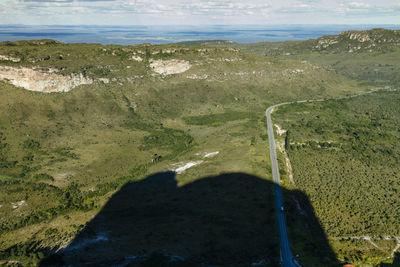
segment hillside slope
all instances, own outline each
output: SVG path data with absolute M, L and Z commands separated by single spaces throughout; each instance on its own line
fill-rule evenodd
M 2 259 L 26 263 L 39 261 L 42 255 L 66 246 L 101 209 L 108 199 L 126 183 L 141 180 L 149 174 L 167 170 L 186 169 L 176 177 L 179 186 L 189 184 L 203 177 L 229 172 L 242 172 L 269 180 L 267 157 L 265 147 L 266 138 L 264 109 L 274 103 L 296 100 L 339 96 L 370 89 L 356 81 L 306 61 L 274 57 L 265 57 L 244 53 L 233 47 L 188 47 L 181 45 L 148 45 L 124 46 L 89 44 L 65 44 L 49 40 L 34 41 L 8 42 L 0 43 L 0 148 L 0 187 L 1 193 L 0 204 L 0 242 Z M 264 207 L 266 212 L 272 216 L 275 208 Z M 270 237 L 271 247 L 277 240 Z
M 351 54 L 367 52 L 388 52 L 393 51 L 400 47 L 400 30 L 376 29 L 371 30 L 357 31 L 346 31 L 336 35 L 330 35 L 321 37 L 316 39 L 312 39 L 301 41 L 271 42 L 263 42 L 251 44 L 230 44 L 234 47 L 240 47 L 243 51 L 272 56 L 284 56 L 314 52 L 318 52 L 324 54 L 332 54 L 349 53 Z M 216 44 L 205 42 L 201 45 L 214 45 Z M 229 45 L 225 42 L 225 46 Z
M 237 44 L 231 46 L 239 48 L 244 52 L 254 53 L 266 56 L 277 56 L 287 58 L 292 58 L 309 61 L 324 67 L 329 70 L 333 70 L 340 74 L 350 78 L 364 81 L 377 86 L 396 86 L 400 85 L 399 74 L 399 65 L 395 63 L 400 60 L 400 30 L 375 29 L 366 31 L 347 31 L 338 35 L 326 36 L 316 39 L 301 41 L 293 41 L 273 43 Z

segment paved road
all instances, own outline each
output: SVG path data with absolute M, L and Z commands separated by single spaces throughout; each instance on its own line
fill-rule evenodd
M 396 91 L 400 90 L 400 89 L 393 89 L 389 90 L 385 89 L 375 89 L 373 90 L 364 92 L 360 92 L 354 95 L 335 98 L 326 99 L 304 100 L 291 102 L 287 102 L 274 105 L 268 108 L 266 112 L 268 131 L 270 151 L 271 164 L 274 183 L 275 196 L 277 215 L 278 219 L 280 240 L 281 258 L 282 263 L 283 267 L 295 267 L 300 266 L 294 258 L 293 258 L 290 246 L 287 229 L 285 215 L 281 210 L 283 206 L 282 192 L 281 191 L 279 170 L 278 165 L 276 151 L 276 147 L 274 137 L 274 130 L 272 124 L 271 117 L 271 113 L 273 109 L 283 105 L 297 103 L 314 102 L 318 102 L 335 99 L 337 100 L 351 98 L 372 93 L 378 91 Z
M 277 159 L 275 142 L 274 137 L 274 132 L 271 120 L 271 111 L 276 107 L 288 103 L 284 103 L 269 107 L 266 112 L 267 120 L 270 151 L 271 164 L 274 183 L 275 196 L 276 206 L 279 228 L 280 243 L 281 255 L 281 259 L 283 267 L 297 267 L 294 263 L 292 253 L 290 247 L 289 239 L 286 224 L 285 214 L 281 211 L 281 207 L 283 207 L 283 202 L 281 189 L 279 172 Z

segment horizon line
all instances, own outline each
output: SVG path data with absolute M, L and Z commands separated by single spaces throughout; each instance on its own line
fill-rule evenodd
M 349 24 L 329 23 L 323 23 L 319 24 L 315 23 L 307 23 L 309 24 L 301 23 L 295 23 L 273 24 L 117 24 L 113 25 L 107 24 L 0 24 L 0 25 L 9 26 L 105 26 L 109 27 L 118 26 L 287 26 L 316 26 L 320 25 L 323 26 L 327 25 L 336 26 L 382 26 L 386 25 L 395 26 L 400 26 L 400 23 L 396 24 L 391 23 L 377 24 L 357 24 L 353 23 Z

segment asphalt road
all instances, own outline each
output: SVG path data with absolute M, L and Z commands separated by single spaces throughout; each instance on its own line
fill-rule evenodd
M 294 263 L 289 241 L 284 211 L 281 211 L 281 207 L 283 207 L 283 202 L 281 189 L 280 182 L 280 178 L 277 159 L 275 142 L 274 137 L 274 130 L 272 125 L 271 116 L 271 111 L 278 106 L 286 104 L 287 103 L 284 103 L 269 107 L 266 112 L 268 131 L 270 151 L 271 164 L 274 183 L 275 198 L 276 204 L 276 208 L 278 220 L 279 228 L 280 244 L 282 267 L 294 267 L 298 266 Z
M 291 252 L 284 211 L 280 211 L 283 205 L 282 193 L 280 183 L 280 178 L 278 165 L 276 151 L 276 147 L 274 137 L 274 130 L 272 125 L 271 114 L 274 108 L 284 105 L 296 103 L 319 102 L 336 99 L 337 100 L 351 98 L 372 93 L 378 91 L 396 91 L 400 90 L 400 89 L 393 89 L 389 90 L 385 89 L 373 89 L 373 90 L 364 92 L 360 92 L 354 95 L 335 98 L 318 99 L 310 100 L 305 100 L 290 102 L 281 103 L 270 107 L 267 109 L 266 113 L 268 129 L 268 133 L 270 150 L 271 165 L 274 183 L 275 198 L 277 215 L 278 219 L 280 240 L 281 260 L 283 267 L 295 267 L 299 266 L 296 261 L 293 257 Z

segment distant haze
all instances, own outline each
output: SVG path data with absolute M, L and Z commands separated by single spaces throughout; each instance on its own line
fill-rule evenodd
M 229 25 L 183 26 L 185 25 L 175 26 L 92 26 L 42 26 L 0 25 L 0 41 L 7 41 L 37 39 L 53 39 L 63 42 L 74 43 L 78 42 L 112 44 L 120 44 L 124 45 L 146 43 L 158 44 L 197 40 L 230 40 L 240 43 L 250 43 L 264 41 L 272 41 L 301 40 L 320 37 L 326 35 L 333 35 L 348 30 L 363 30 L 381 27 L 392 29 L 400 29 L 400 25 Z

